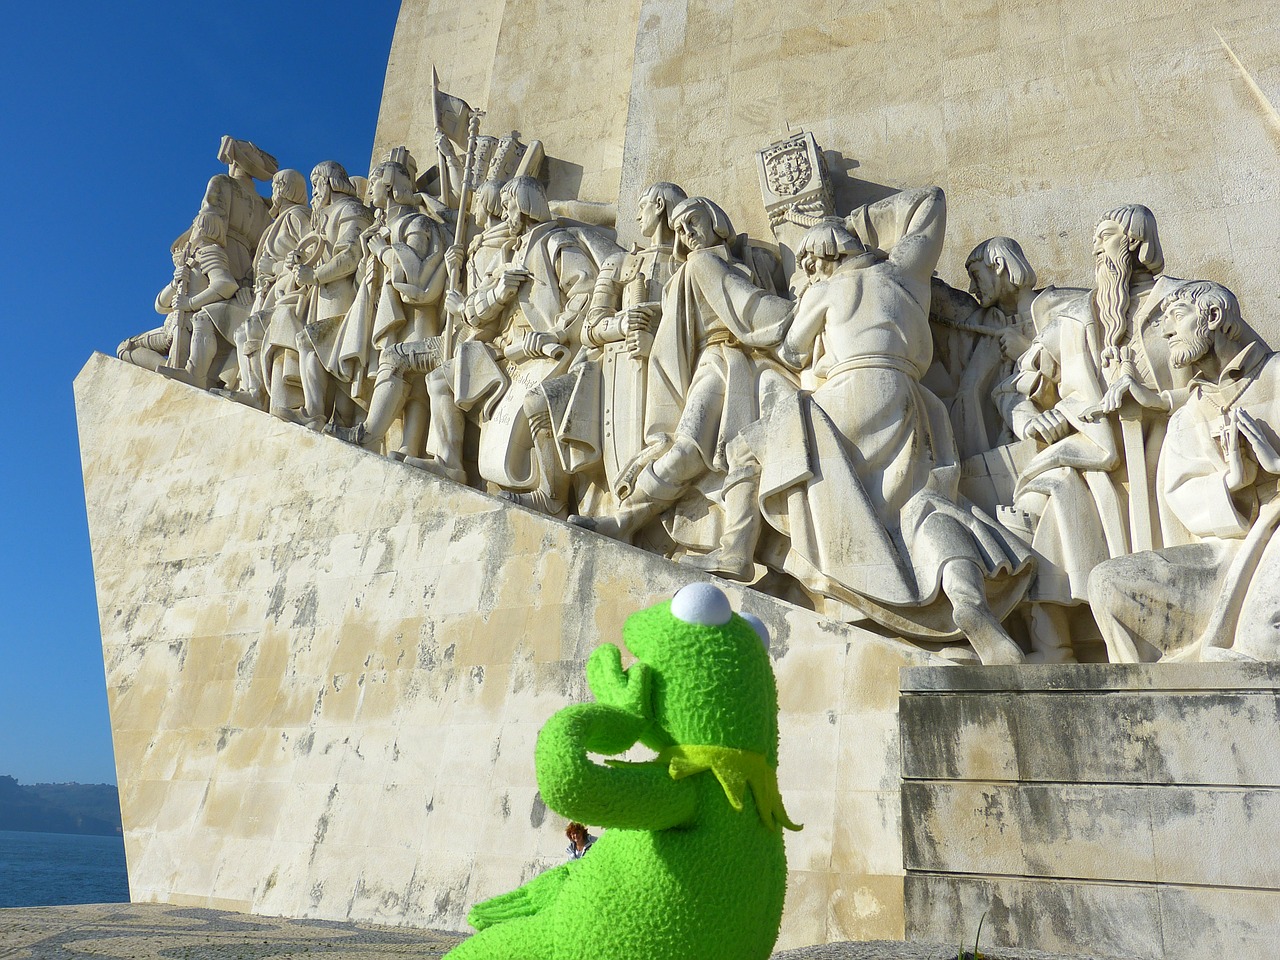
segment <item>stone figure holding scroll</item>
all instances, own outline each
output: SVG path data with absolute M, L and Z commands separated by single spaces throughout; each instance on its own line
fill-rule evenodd
M 1273 535 L 1280 522 L 1280 500 L 1275 492 L 1280 468 L 1280 361 L 1241 319 L 1235 296 L 1217 283 L 1199 281 L 1180 285 L 1166 301 L 1163 333 L 1173 365 L 1194 372 L 1187 399 L 1171 416 L 1158 461 L 1162 500 L 1196 538 L 1195 542 L 1113 558 L 1097 566 L 1090 577 L 1088 597 L 1112 662 L 1141 662 L 1169 657 L 1199 659 L 1280 659 L 1273 580 L 1280 561 L 1280 548 L 1272 550 Z M 1139 386 L 1135 396 L 1154 410 L 1163 407 L 1162 397 Z
M 696 481 L 710 474 L 721 478 L 728 470 L 724 447 L 760 414 L 760 372 L 749 350 L 779 343 L 790 323 L 794 302 L 767 292 L 744 244 L 721 207 L 705 197 L 692 197 L 678 204 L 671 216 L 677 232 L 676 257 L 684 260 L 663 290 L 662 319 L 653 343 L 646 383 L 645 420 L 646 463 L 637 472 L 632 490 L 615 513 L 598 517 L 575 517 L 572 521 L 612 537 L 626 540 L 645 523 L 675 505 Z
M 828 613 L 853 619 L 867 617 L 912 638 L 938 640 L 965 635 L 985 663 L 1019 663 L 1024 655 L 999 622 L 1022 599 L 1031 563 L 1019 541 L 958 496 L 959 467 L 945 406 L 919 383 L 933 353 L 928 321 L 930 279 L 942 247 L 947 207 L 941 189 L 908 190 L 855 212 L 847 221 L 857 234 L 834 222 L 818 225 L 805 234 L 797 259 L 812 277 L 801 298 L 795 320 L 776 352 L 779 360 L 794 370 L 806 370 L 814 391 L 794 391 L 729 445 L 730 474 L 725 484 L 726 531 L 716 552 L 684 562 L 710 572 L 750 580 L 761 515 L 781 537 L 765 563 L 794 576 L 813 594 L 827 599 Z

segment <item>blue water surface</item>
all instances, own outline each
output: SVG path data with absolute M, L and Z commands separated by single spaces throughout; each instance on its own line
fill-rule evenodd
M 128 902 L 129 896 L 123 839 L 115 837 L 0 831 L 0 908 L 74 904 Z

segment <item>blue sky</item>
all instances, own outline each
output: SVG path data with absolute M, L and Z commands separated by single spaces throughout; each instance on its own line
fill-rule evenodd
M 5 52 L 0 58 L 0 172 L 8 194 L 0 229 L 3 264 L 0 323 L 9 344 L 9 362 L 0 378 L 0 409 L 7 411 L 8 427 L 0 441 L 0 771 L 25 783 L 47 781 L 115 782 L 71 383 L 93 350 L 111 353 L 121 339 L 155 325 L 151 300 L 172 272 L 167 247 L 194 216 L 208 178 L 221 170 L 215 155 L 223 133 L 254 141 L 286 166 L 306 171 L 321 159 L 338 159 L 354 173 L 366 173 L 398 4 L 393 0 L 252 3 L 226 0 L 216 4 L 72 1 L 7 7 Z

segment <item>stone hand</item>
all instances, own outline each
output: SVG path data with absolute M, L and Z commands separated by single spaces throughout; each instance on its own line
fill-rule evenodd
M 1280 474 L 1280 456 L 1265 435 L 1260 424 L 1245 410 L 1236 410 L 1235 420 L 1239 433 L 1247 440 L 1257 463 L 1265 471 L 1272 474 Z
M 463 247 L 457 244 L 451 244 L 444 253 L 444 259 L 447 271 L 452 276 L 457 276 L 465 264 L 466 258 L 466 253 Z
M 1126 373 L 1108 388 L 1102 400 L 1087 411 L 1083 417 L 1093 423 L 1107 415 L 1115 413 L 1123 407 L 1126 401 L 1131 399 L 1143 408 L 1163 412 L 1169 412 L 1169 404 L 1166 397 L 1160 393 L 1149 388 L 1139 380 Z
M 296 282 L 302 285 L 312 286 L 317 283 L 314 268 L 305 264 L 297 264 L 294 268 Z
M 651 352 L 654 340 L 653 334 L 645 330 L 628 333 L 626 340 L 628 355 L 634 359 L 641 360 L 648 358 Z
M 646 303 L 632 306 L 623 311 L 622 329 L 624 333 L 629 336 L 633 333 L 642 332 L 650 332 L 660 309 L 660 305 L 653 303 Z
M 191 297 L 184 295 L 175 295 L 171 302 L 171 310 L 178 312 L 191 312 L 194 308 L 191 301 Z
M 1071 425 L 1062 414 L 1055 409 L 1050 409 L 1033 418 L 1026 426 L 1025 431 L 1027 438 L 1041 441 L 1047 445 L 1052 444 L 1066 437 L 1071 430 Z
M 1020 331 L 1013 327 L 1009 327 L 1000 332 L 998 338 L 1001 351 L 1007 359 L 1016 361 L 1030 348 L 1031 342 Z
M 530 358 L 545 357 L 551 357 L 560 343 L 554 334 L 532 331 L 525 335 L 521 350 Z
M 529 276 L 528 272 L 520 268 L 508 268 L 500 275 L 496 295 L 499 302 L 506 303 L 513 299 L 521 286 Z
M 445 301 L 445 308 L 447 312 L 455 316 L 461 316 L 463 313 L 465 300 L 461 293 L 455 290 L 450 290 L 446 292 Z

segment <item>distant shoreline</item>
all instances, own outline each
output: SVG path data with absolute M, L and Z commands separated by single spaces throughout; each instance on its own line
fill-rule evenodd
M 0 830 L 16 832 L 122 837 L 122 825 L 117 786 L 109 784 L 83 784 L 75 783 L 22 785 L 12 776 L 0 775 Z

